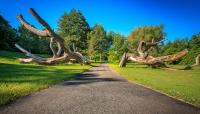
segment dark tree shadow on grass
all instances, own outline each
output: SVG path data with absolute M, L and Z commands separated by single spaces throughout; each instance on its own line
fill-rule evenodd
M 22 96 L 32 93 L 33 91 L 37 91 L 41 89 L 49 87 L 49 86 L 65 80 L 69 80 L 74 79 L 75 75 L 79 74 L 81 72 L 85 70 L 82 67 L 78 68 L 73 67 L 69 69 L 69 67 L 63 68 L 62 66 L 61 68 L 53 66 L 44 66 L 32 64 L 16 64 L 0 63 L 0 105 L 2 105 L 9 102 L 14 100 L 19 97 Z
M 16 64 L 10 64 L 0 63 L 0 83 L 42 83 L 43 81 L 47 83 L 49 82 L 47 81 L 59 80 L 70 79 L 75 75 L 81 72 L 84 69 L 57 69 L 53 67 L 52 68 L 48 68 L 45 66 L 26 65 Z

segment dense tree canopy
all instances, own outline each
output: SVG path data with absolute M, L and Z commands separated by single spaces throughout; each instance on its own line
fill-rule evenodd
M 18 37 L 17 30 L 16 30 L 10 26 L 10 25 L 7 20 L 5 20 L 0 14 L 0 50 L 12 50 L 14 46 L 14 44 L 18 39 Z
M 89 24 L 87 22 L 85 18 L 79 9 L 77 12 L 75 9 L 72 9 L 69 14 L 65 13 L 63 15 L 58 22 L 58 33 L 65 38 L 66 41 L 68 45 L 73 46 L 70 44 L 75 44 L 75 46 L 82 50 L 86 50 L 87 46 L 87 34 L 90 30 Z
M 164 25 L 158 25 L 156 26 L 142 26 L 135 29 L 131 32 L 130 39 L 135 41 L 139 41 L 143 40 L 147 42 L 151 42 L 153 39 L 156 43 L 157 42 L 161 41 L 165 38 L 166 34 L 164 31 L 163 33 Z
M 112 39 L 112 44 L 110 49 L 109 50 L 109 54 L 108 58 L 109 62 L 119 62 L 120 59 L 124 52 L 128 52 L 129 48 L 128 50 L 130 43 L 128 39 L 127 39 L 122 35 L 116 33 L 112 33 L 111 35 L 110 33 L 110 37 L 112 37 L 113 41 Z
M 200 32 L 192 36 L 191 43 L 193 48 L 195 48 L 199 49 L 200 47 Z
M 98 25 L 100 24 L 95 24 L 95 25 L 91 32 L 89 33 L 88 34 L 88 53 L 91 58 L 95 57 L 97 54 L 100 58 L 101 60 L 101 57 L 106 57 L 106 54 L 109 46 L 109 42 L 106 36 L 106 32 L 103 27 L 104 26 Z

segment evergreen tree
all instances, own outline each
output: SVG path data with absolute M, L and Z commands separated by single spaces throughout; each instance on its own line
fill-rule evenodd
M 86 50 L 87 46 L 87 34 L 90 30 L 89 24 L 87 22 L 85 18 L 79 9 L 77 12 L 75 9 L 72 9 L 69 14 L 65 13 L 63 15 L 60 19 L 58 23 L 58 33 L 65 38 L 65 42 L 66 41 L 68 45 L 72 46 L 73 42 L 75 45 L 75 46 L 82 50 Z
M 4 50 L 13 50 L 15 42 L 19 39 L 18 38 L 17 30 L 11 27 L 7 20 L 4 19 L 3 16 L 0 15 L 0 51 L 1 49 Z
M 129 40 L 122 35 L 114 33 L 112 33 L 112 36 L 113 42 L 110 49 L 109 50 L 109 54 L 108 58 L 109 62 L 119 62 L 120 59 L 124 52 L 128 52 L 129 51 L 128 49 L 130 44 Z
M 96 23 L 93 29 L 88 35 L 88 53 L 91 58 L 96 57 L 98 55 L 100 58 L 100 62 L 103 56 L 105 59 L 109 45 L 108 39 L 106 37 L 106 32 L 102 26 L 97 24 Z

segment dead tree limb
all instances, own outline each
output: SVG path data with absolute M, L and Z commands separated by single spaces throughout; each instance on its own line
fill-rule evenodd
M 188 54 L 188 50 L 184 50 L 176 54 L 163 56 L 159 57 L 154 57 L 149 55 L 149 51 L 152 47 L 157 45 L 160 42 L 154 42 L 152 39 L 152 42 L 146 42 L 142 40 L 143 41 L 140 41 L 138 46 L 137 51 L 139 55 L 134 54 L 130 53 L 124 53 L 124 55 L 123 55 L 119 64 L 119 67 L 124 67 L 127 61 L 129 60 L 137 63 L 144 64 L 152 66 L 157 66 L 162 65 L 163 67 L 164 62 L 170 62 L 175 61 L 179 59 Z
M 22 15 L 18 15 L 17 18 L 19 19 L 22 24 L 23 25 L 24 25 L 26 29 L 27 29 L 33 33 L 40 36 L 50 36 L 47 34 L 49 34 L 47 30 L 39 30 L 33 27 L 26 21 L 25 20 Z
M 70 50 L 69 46 L 64 43 L 64 39 L 54 32 L 53 30 L 31 7 L 29 10 L 29 11 L 45 28 L 45 30 L 39 30 L 33 27 L 24 19 L 22 15 L 18 15 L 17 17 L 20 21 L 24 27 L 33 33 L 40 36 L 44 36 L 49 37 L 51 38 L 50 43 L 50 47 L 52 51 L 53 55 L 53 57 L 51 58 L 42 58 L 35 55 L 22 48 L 22 47 L 17 44 L 15 46 L 20 50 L 26 54 L 26 55 L 30 57 L 31 58 L 28 58 L 20 59 L 20 62 L 25 62 L 23 63 L 31 62 L 35 62 L 40 64 L 49 65 L 56 64 L 61 62 L 68 61 L 71 59 L 75 59 L 84 64 L 88 64 L 88 62 L 82 54 L 74 52 Z M 54 44 L 56 44 L 58 48 L 57 51 L 54 46 Z M 65 53 L 62 53 L 62 49 L 63 51 Z

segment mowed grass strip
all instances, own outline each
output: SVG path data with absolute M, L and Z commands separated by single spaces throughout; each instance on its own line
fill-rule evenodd
M 55 84 L 64 80 L 68 80 L 73 79 L 75 75 L 83 72 L 91 67 L 91 66 L 84 65 L 86 66 L 81 66 L 80 64 L 66 65 L 46 66 L 35 64 L 20 64 L 18 60 L 19 57 L 23 57 L 23 54 L 14 52 L 0 51 L 0 105 L 2 105 L 14 100 L 19 97 L 27 95 L 35 91 L 37 91 L 41 89 L 49 87 L 51 85 Z
M 199 107 L 200 107 L 200 67 L 196 67 L 191 70 L 172 70 L 156 69 L 150 68 L 144 65 L 141 65 L 129 63 L 128 62 L 127 67 L 119 68 L 118 65 L 111 64 L 109 65 L 125 77 L 130 80 L 135 82 L 146 86 L 157 90 L 159 91 L 183 100 L 187 102 L 191 103 Z M 184 66 L 176 65 L 173 66 L 173 68 L 184 68 Z

